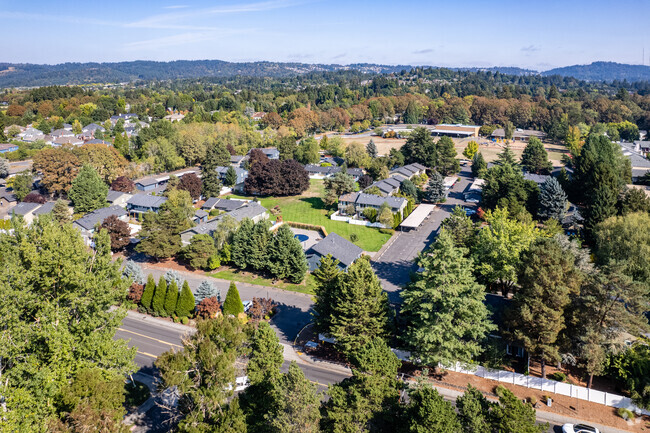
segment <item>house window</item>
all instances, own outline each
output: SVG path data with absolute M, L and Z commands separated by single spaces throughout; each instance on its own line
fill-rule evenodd
M 521 347 L 517 347 L 517 357 L 522 358 L 524 357 L 524 349 Z

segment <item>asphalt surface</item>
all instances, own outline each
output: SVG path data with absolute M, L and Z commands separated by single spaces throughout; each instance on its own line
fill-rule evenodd
M 373 267 L 382 284 L 383 289 L 388 293 L 391 303 L 400 303 L 399 292 L 403 286 L 409 282 L 411 273 L 417 269 L 414 260 L 420 252 L 426 250 L 434 241 L 441 224 L 451 213 L 455 206 L 459 205 L 464 207 L 475 208 L 475 204 L 465 202 L 463 192 L 472 181 L 471 170 L 469 165 L 460 169 L 459 180 L 449 192 L 446 202 L 437 206 L 436 208 L 418 228 L 404 232 L 400 232 L 391 240 L 391 244 L 381 252 L 373 261 Z

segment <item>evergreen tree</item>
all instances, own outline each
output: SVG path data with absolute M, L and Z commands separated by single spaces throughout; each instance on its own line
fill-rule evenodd
M 267 253 L 268 266 L 269 270 L 276 278 L 287 279 L 294 283 L 299 283 L 304 280 L 308 266 L 302 246 L 300 242 L 294 235 L 289 226 L 285 224 L 280 227 L 269 243 Z
M 66 202 L 62 199 L 58 199 L 55 203 L 51 213 L 53 219 L 60 223 L 64 223 L 70 221 L 71 216 L 70 213 L 69 208 Z
M 235 185 L 237 180 L 237 174 L 234 168 L 235 167 L 229 166 L 225 174 L 224 184 L 227 186 L 231 187 Z
M 471 170 L 474 178 L 483 178 L 487 172 L 487 164 L 481 152 L 474 153 L 472 160 Z
M 389 313 L 388 299 L 371 267 L 369 259 L 364 256 L 358 259 L 337 280 L 337 302 L 332 308 L 330 334 L 337 340 L 337 344 L 345 354 L 349 354 L 371 340 L 376 337 L 384 338 L 388 335 Z
M 166 271 L 163 277 L 167 283 L 168 287 L 172 282 L 176 282 L 177 287 L 181 284 L 182 279 L 178 271 L 169 269 L 171 270 Z
M 416 187 L 411 180 L 407 179 L 405 179 L 400 186 L 400 192 L 408 197 L 410 197 L 414 199 L 417 199 L 418 195 L 418 191 Z
M 541 433 L 548 430 L 548 424 L 536 424 L 536 416 L 535 409 L 528 403 L 524 403 L 508 389 L 502 386 L 498 386 L 496 391 L 499 396 L 499 403 L 494 409 L 495 423 L 496 431 L 501 432 Z
M 154 295 L 152 300 L 151 309 L 156 315 L 162 316 L 166 316 L 164 308 L 167 290 L 167 283 L 163 277 L 161 277 L 155 290 Z
M 175 309 L 176 315 L 180 317 L 190 317 L 195 307 L 195 299 L 187 281 L 184 281 Z
M 469 384 L 467 390 L 460 396 L 456 400 L 456 405 L 459 414 L 458 416 L 464 433 L 483 433 L 493 431 L 491 411 L 495 404 L 489 402 L 481 392 Z
M 272 236 L 269 230 L 271 223 L 267 220 L 261 220 L 254 225 L 250 239 L 248 239 L 249 245 L 249 256 L 247 260 L 250 267 L 257 271 L 262 271 L 267 269 L 268 263 L 268 257 L 267 253 L 269 244 Z
M 443 228 L 452 236 L 455 246 L 461 248 L 469 248 L 473 246 L 475 238 L 475 228 L 474 224 L 463 208 L 457 205 L 454 208 L 450 216 L 441 222 L 441 228 Z
M 79 172 L 76 177 L 72 182 L 68 195 L 72 201 L 76 213 L 87 213 L 106 206 L 106 199 L 108 191 L 108 186 L 106 185 L 93 167 L 89 165 L 84 165 Z
M 408 318 L 409 326 L 403 339 L 424 365 L 437 365 L 437 363 L 469 362 L 482 352 L 481 341 L 490 331 L 497 328 L 488 320 L 489 314 L 484 302 L 485 297 L 484 288 L 477 284 L 472 274 L 472 261 L 464 256 L 466 251 L 455 246 L 453 238 L 446 230 L 442 230 L 431 249 L 419 257 L 419 265 L 425 269 L 402 293 L 403 302 L 402 314 Z
M 570 301 L 570 294 L 579 292 L 582 277 L 575 267 L 575 257 L 561 248 L 554 238 L 538 238 L 521 257 L 520 269 L 518 278 L 520 289 L 515 294 L 512 307 L 508 315 L 513 339 L 522 343 L 530 355 L 541 359 L 542 378 L 546 376 L 545 363 L 559 360 L 559 345 L 557 340 L 560 332 L 565 327 L 564 310 Z
M 586 205 L 584 210 L 585 226 L 588 238 L 591 239 L 595 228 L 598 224 L 617 214 L 616 206 L 620 189 L 618 177 L 609 165 L 601 164 L 595 168 L 593 177 L 596 182 L 595 186 L 586 196 Z
M 635 188 L 628 188 L 619 203 L 620 212 L 622 216 L 637 212 L 643 212 L 650 213 L 650 199 L 643 190 Z
M 236 396 L 230 402 L 222 413 L 222 416 L 216 421 L 214 426 L 209 426 L 214 429 L 210 431 L 216 433 L 245 433 L 247 430 L 247 426 L 245 414 L 240 407 L 239 400 Z
M 444 183 L 444 179 L 442 175 L 435 170 L 431 175 L 429 179 L 428 187 L 426 191 L 426 195 L 428 200 L 433 203 L 438 203 L 443 200 L 446 196 L 446 189 Z
M 247 268 L 250 264 L 250 260 L 252 249 L 251 241 L 253 233 L 254 225 L 253 221 L 248 218 L 244 218 L 239 227 L 234 233 L 232 243 L 231 258 L 234 265 L 242 269 Z
M 514 153 L 511 149 L 509 144 L 507 144 L 502 152 L 498 154 L 496 163 L 500 165 L 509 165 L 516 168 L 519 166 L 516 161 L 516 157 Z
M 165 315 L 170 316 L 174 314 L 178 300 L 179 290 L 176 281 L 174 281 L 168 286 L 164 304 Z
M 442 396 L 434 388 L 427 384 L 419 384 L 416 388 L 409 391 L 410 400 L 406 410 L 405 419 L 408 424 L 408 431 L 416 433 L 459 433 L 463 432 L 462 428 L 452 404 L 444 400 Z
M 531 137 L 528 142 L 523 152 L 521 159 L 521 165 L 524 170 L 530 173 L 541 174 L 548 174 L 552 169 L 552 165 L 548 158 L 548 153 L 539 139 L 535 137 Z
M 203 299 L 212 297 L 216 297 L 219 292 L 215 286 L 210 282 L 204 279 L 198 287 L 196 291 L 195 298 L 195 303 L 197 304 L 203 300 Z
M 563 220 L 566 213 L 567 205 L 567 196 L 557 180 L 553 177 L 549 177 L 540 187 L 538 215 L 542 218 L 547 219 L 552 218 L 560 222 Z
M 449 176 L 459 171 L 460 167 L 458 159 L 456 157 L 457 153 L 451 138 L 443 135 L 436 144 L 438 154 L 437 169 L 443 176 Z
M 242 302 L 237 288 L 234 282 L 231 282 L 223 305 L 223 315 L 232 315 L 237 316 L 244 312 L 244 307 Z
M 148 312 L 152 306 L 152 301 L 156 287 L 156 285 L 153 276 L 149 273 L 147 280 L 141 299 L 140 303 Z
M 122 273 L 124 278 L 128 279 L 131 282 L 138 284 L 145 284 L 145 278 L 144 274 L 140 265 L 131 260 L 127 260 Z
M 502 164 L 490 168 L 487 172 L 482 190 L 482 204 L 484 209 L 495 209 L 496 207 L 507 208 L 510 214 L 517 215 L 523 210 L 527 210 L 531 214 L 536 214 L 537 199 L 539 196 L 539 188 L 535 182 L 524 179 L 522 172 L 518 168 L 508 164 Z
M 7 159 L 0 157 L 0 178 L 5 178 L 8 176 L 10 167 L 9 162 Z
M 201 175 L 202 189 L 204 197 L 208 198 L 213 197 L 218 197 L 221 192 L 222 184 L 219 173 L 215 170 L 217 169 L 210 166 L 205 165 L 201 167 Z
M 367 145 L 366 146 L 366 151 L 370 157 L 370 158 L 374 158 L 373 159 L 378 157 L 378 152 L 376 144 L 375 144 L 373 139 L 371 138 Z
M 337 280 L 341 273 L 338 260 L 332 259 L 334 258 L 329 254 L 320 258 L 319 266 L 312 274 L 315 281 L 315 300 L 313 308 L 314 322 L 318 331 L 329 334 L 331 325 L 330 318 L 332 313 L 332 309 L 337 299 L 337 294 L 336 290 L 338 289 Z
M 438 157 L 438 152 L 436 144 L 433 140 L 430 131 L 423 127 L 418 127 L 413 130 L 400 150 L 404 157 L 404 162 L 408 164 L 413 163 L 419 163 L 427 167 L 432 168 L 437 167 Z
M 403 118 L 405 124 L 418 124 L 421 116 L 419 107 L 415 100 L 411 99 L 408 104 L 406 109 L 404 113 L 404 120 Z
M 315 386 L 308 380 L 296 362 L 291 361 L 287 374 L 283 374 L 271 394 L 271 399 L 275 403 L 273 409 L 268 413 L 264 414 L 264 419 L 270 426 L 272 432 L 283 433 L 316 433 L 320 431 L 319 425 L 320 417 L 320 399 Z

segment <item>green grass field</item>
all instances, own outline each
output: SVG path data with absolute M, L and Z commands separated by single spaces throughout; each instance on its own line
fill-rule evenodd
M 246 272 L 242 272 L 238 270 L 228 269 L 212 273 L 205 274 L 210 277 L 231 281 L 265 286 L 303 293 L 310 294 L 314 294 L 315 281 L 312 275 L 308 273 L 303 284 L 295 284 L 284 282 L 280 282 L 273 284 L 272 280 L 267 278 Z
M 327 217 L 328 210 L 320 198 L 324 196 L 324 186 L 322 180 L 310 179 L 310 189 L 300 196 L 260 198 L 261 205 L 268 209 L 279 206 L 284 221 L 289 221 L 324 226 L 328 233 L 334 232 L 350 241 L 350 234 L 356 233 L 358 237 L 356 244 L 364 250 L 371 252 L 378 251 L 385 242 L 390 238 L 390 234 L 381 234 L 378 229 L 362 226 L 352 225 L 345 222 L 333 221 Z M 228 197 L 237 198 L 252 199 L 252 197 L 229 195 Z M 271 215 L 272 220 L 276 218 Z

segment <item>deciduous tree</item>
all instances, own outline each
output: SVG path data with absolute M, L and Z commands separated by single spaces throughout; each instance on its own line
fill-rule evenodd
M 478 151 L 479 147 L 477 142 L 472 140 L 468 144 L 465 149 L 464 148 L 463 154 L 468 160 L 472 160 L 474 156 Z
M 104 219 L 101 225 L 101 227 L 107 231 L 110 237 L 111 243 L 111 249 L 114 251 L 118 251 L 123 249 L 130 243 L 131 231 L 129 224 L 125 221 L 120 220 L 116 215 L 111 215 Z
M 201 197 L 202 187 L 201 179 L 194 173 L 185 173 L 180 179 L 178 184 L 177 189 L 187 191 L 193 200 L 197 200 Z
M 22 172 L 15 176 L 13 183 L 12 189 L 14 194 L 19 201 L 23 201 L 30 193 L 33 187 L 33 177 L 31 173 L 27 171 Z
M 135 189 L 135 185 L 132 180 L 125 176 L 119 176 L 110 184 L 110 189 L 115 191 L 119 191 L 131 194 Z
M 113 181 L 124 173 L 127 166 L 127 160 L 119 153 L 115 147 L 97 143 L 93 144 L 87 144 L 75 149 L 74 152 L 82 164 L 87 164 L 94 168 L 102 180 L 107 184 L 111 184 Z
M 53 194 L 59 195 L 67 193 L 71 186 L 72 181 L 76 176 L 81 164 L 77 157 L 71 152 L 65 149 L 57 148 L 52 149 L 43 149 L 34 156 L 33 161 L 33 169 L 37 172 L 41 173 L 41 185 L 49 192 Z
M 354 178 L 343 171 L 339 171 L 331 177 L 325 179 L 324 182 L 325 196 L 323 200 L 327 205 L 332 205 L 338 202 L 339 196 L 351 192 L 355 191 L 355 185 Z

